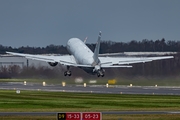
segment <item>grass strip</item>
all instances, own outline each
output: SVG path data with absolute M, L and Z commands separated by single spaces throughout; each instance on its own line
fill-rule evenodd
M 75 93 L 59 92 L 55 92 L 33 91 L 21 91 L 21 93 L 17 95 L 15 90 L 1 90 L 0 93 L 0 111 L 3 112 L 9 111 L 12 112 L 22 111 L 25 112 L 32 111 L 36 112 L 37 111 L 41 112 L 46 111 L 52 112 L 61 111 L 107 111 L 140 110 L 148 110 L 146 111 L 153 110 L 179 110 L 180 106 L 180 96 L 170 95 L 135 95 L 113 94 L 102 94 L 80 93 Z
M 160 111 L 170 110 L 172 111 L 179 110 L 180 106 L 180 96 L 170 95 L 133 95 L 111 94 L 100 94 L 82 93 L 78 93 L 56 92 L 33 91 L 23 91 L 22 90 L 20 94 L 16 94 L 16 90 L 0 90 L 0 112 L 71 112 L 76 111 L 80 112 L 91 111 L 119 111 L 132 110 L 136 111 L 138 110 L 151 111 L 155 111 L 162 110 Z M 103 114 L 103 120 L 180 120 L 180 114 L 170 114 L 146 115 L 119 115 Z M 55 120 L 57 116 L 0 116 L 0 120 Z

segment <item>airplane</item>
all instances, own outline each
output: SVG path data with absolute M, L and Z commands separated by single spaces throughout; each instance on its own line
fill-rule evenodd
M 102 54 L 99 54 L 100 45 L 101 37 L 101 32 L 100 30 L 97 42 L 95 48 L 94 52 L 93 52 L 89 49 L 85 43 L 87 38 L 83 41 L 78 38 L 73 38 L 69 39 L 66 46 L 67 50 L 70 54 L 71 55 L 61 55 L 57 56 L 51 55 L 52 56 L 44 55 L 36 55 L 20 53 L 8 52 L 5 53 L 20 56 L 22 56 L 28 59 L 43 61 L 47 62 L 49 65 L 54 67 L 55 66 L 59 63 L 60 64 L 66 66 L 66 71 L 64 72 L 64 76 L 71 76 L 70 66 L 71 67 L 78 67 L 82 69 L 86 72 L 90 74 L 97 75 L 97 77 L 104 77 L 106 68 L 129 68 L 133 66 L 128 64 L 139 63 L 141 63 L 150 62 L 154 60 L 158 60 L 174 58 L 173 57 L 173 56 L 152 57 L 121 57 L 103 56 L 99 56 Z

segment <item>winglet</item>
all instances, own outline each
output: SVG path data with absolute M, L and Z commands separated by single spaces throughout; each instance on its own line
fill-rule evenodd
M 94 63 L 97 64 L 100 62 L 98 58 L 100 46 L 101 35 L 101 31 L 100 30 L 98 38 L 94 52 L 93 59 L 94 57 Z

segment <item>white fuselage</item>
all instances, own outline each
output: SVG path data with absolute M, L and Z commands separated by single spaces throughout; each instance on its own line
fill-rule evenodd
M 68 40 L 67 45 L 68 46 L 66 46 L 69 53 L 74 56 L 75 59 L 78 64 L 87 65 L 92 65 L 94 61 L 93 57 L 93 53 L 80 39 L 76 38 L 72 38 Z

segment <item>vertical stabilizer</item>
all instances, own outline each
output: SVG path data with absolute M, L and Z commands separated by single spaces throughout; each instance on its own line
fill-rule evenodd
M 101 31 L 100 30 L 98 38 L 94 52 L 93 59 L 94 59 L 94 63 L 92 64 L 96 65 L 100 62 L 98 58 L 100 46 L 101 35 Z

